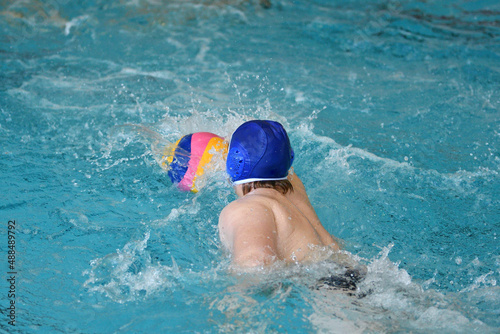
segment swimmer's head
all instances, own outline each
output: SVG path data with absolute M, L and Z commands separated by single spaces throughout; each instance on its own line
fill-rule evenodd
M 162 159 L 162 165 L 168 170 L 168 174 L 172 182 L 177 185 L 180 190 L 196 192 L 198 191 L 195 185 L 196 179 L 205 173 L 205 169 L 215 153 L 220 152 L 224 155 L 227 150 L 227 144 L 224 139 L 212 133 L 204 132 L 198 132 L 184 136 L 180 139 L 171 147 L 164 152 L 165 156 Z
M 293 162 L 294 154 L 287 133 L 281 124 L 277 122 L 264 120 L 256 120 L 244 123 L 233 133 L 229 147 L 226 164 L 226 170 L 230 178 L 234 185 L 257 181 L 274 181 L 287 179 L 288 172 Z

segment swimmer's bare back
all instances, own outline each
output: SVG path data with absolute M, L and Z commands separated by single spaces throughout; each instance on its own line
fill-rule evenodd
M 254 189 L 243 197 L 238 187 L 235 192 L 241 197 L 227 206 L 222 212 L 219 219 L 219 231 L 222 244 L 233 254 L 233 263 L 240 267 L 252 267 L 268 265 L 276 261 L 284 261 L 285 263 L 314 261 L 315 246 L 328 247 L 333 250 L 339 250 L 338 245 L 329 233 L 323 227 L 307 196 L 304 185 L 295 173 L 287 176 L 295 190 L 284 195 L 273 189 L 263 188 Z

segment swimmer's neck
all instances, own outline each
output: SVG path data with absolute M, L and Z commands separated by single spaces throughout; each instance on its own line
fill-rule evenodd
M 234 190 L 236 194 L 239 198 L 241 198 L 248 195 L 253 195 L 260 192 L 271 194 L 276 194 L 281 195 L 281 193 L 275 189 L 271 188 L 255 188 L 251 190 L 247 194 L 243 195 L 243 185 L 239 184 L 241 185 L 236 185 L 234 186 Z

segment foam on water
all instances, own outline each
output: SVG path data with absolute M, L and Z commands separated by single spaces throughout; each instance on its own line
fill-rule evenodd
M 103 258 L 93 260 L 91 263 L 91 269 L 83 274 L 87 274 L 91 277 L 85 282 L 85 286 L 91 291 L 104 293 L 113 300 L 121 303 L 134 300 L 142 297 L 147 298 L 150 294 L 159 293 L 168 288 L 172 288 L 174 284 L 171 282 L 181 275 L 174 261 L 172 267 L 163 266 L 158 264 L 152 264 L 150 255 L 145 250 L 149 236 L 147 233 L 143 241 L 136 242 L 132 241 L 128 243 L 120 250 Z
M 203 289 L 203 302 L 211 311 L 217 325 L 217 331 L 230 332 L 239 329 L 266 331 L 273 329 L 284 320 L 280 318 L 289 311 L 307 318 L 295 319 L 294 328 L 309 328 L 310 324 L 317 332 L 379 332 L 410 331 L 425 332 L 440 329 L 450 332 L 475 332 L 494 333 L 494 329 L 476 319 L 471 321 L 467 316 L 477 311 L 472 307 L 456 303 L 455 299 L 432 290 L 423 289 L 422 285 L 413 282 L 409 274 L 387 258 L 393 245 L 386 247 L 371 260 L 366 260 L 368 271 L 364 280 L 359 284 L 354 296 L 333 290 L 313 288 L 320 277 L 334 273 L 340 269 L 333 263 L 283 268 L 259 273 L 259 278 L 242 276 L 233 278 L 227 276 L 228 261 L 212 269 L 199 271 L 179 267 L 172 258 L 172 266 L 151 263 L 151 254 L 146 250 L 149 237 L 148 233 L 143 240 L 131 241 L 115 253 L 91 262 L 92 268 L 84 274 L 91 276 L 84 284 L 92 291 L 104 294 L 115 302 L 149 302 L 162 295 L 168 295 L 175 291 L 183 291 L 187 294 L 194 289 Z M 209 279 L 208 284 L 226 286 L 223 291 L 209 289 L 196 283 Z M 281 309 L 277 314 L 273 311 L 273 318 L 262 317 L 264 311 Z M 493 291 L 492 299 L 498 298 L 498 291 Z M 224 317 L 223 321 L 219 320 L 220 314 Z

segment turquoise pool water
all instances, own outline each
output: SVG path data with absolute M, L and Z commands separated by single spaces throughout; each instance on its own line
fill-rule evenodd
M 253 1 L 88 1 L 81 4 L 65 1 L 0 1 L 0 72 L 1 200 L 0 204 L 2 269 L 0 329 L 7 333 L 120 333 L 227 332 L 390 333 L 397 332 L 432 333 L 497 333 L 500 328 L 500 256 L 499 252 L 500 200 L 500 7 L 497 1 L 274 1 L 268 10 Z M 240 123 L 253 117 L 280 120 L 288 129 L 296 154 L 295 171 L 301 176 L 326 230 L 345 241 L 345 251 L 368 266 L 368 273 L 355 296 L 311 288 L 317 279 L 336 269 L 332 264 L 297 266 L 262 274 L 257 281 L 227 273 L 229 260 L 220 248 L 216 226 L 220 210 L 235 197 L 222 171 L 207 175 L 203 189 L 196 194 L 178 192 L 157 163 L 160 148 L 192 131 L 211 131 L 227 138 Z M 15 221 L 15 261 L 8 263 L 8 221 Z M 9 304 L 15 302 L 15 328 L 9 322 Z

